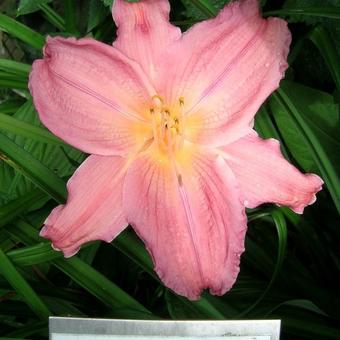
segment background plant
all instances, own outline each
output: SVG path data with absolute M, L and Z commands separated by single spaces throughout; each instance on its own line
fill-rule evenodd
M 293 35 L 293 42 L 289 58 L 290 67 L 281 86 L 262 107 L 256 118 L 256 130 L 264 137 L 274 137 L 280 140 L 285 157 L 304 171 L 318 173 L 325 181 L 324 190 L 318 194 L 318 202 L 307 209 L 302 217 L 287 209 L 269 205 L 248 211 L 249 227 L 239 278 L 231 292 L 222 297 L 214 297 L 206 293 L 198 302 L 191 302 L 174 294 L 161 285 L 152 269 L 152 263 L 143 245 L 129 228 L 110 244 L 94 242 L 84 247 L 77 256 L 67 260 L 58 252 L 52 250 L 49 243 L 38 236 L 39 229 L 52 208 L 66 199 L 65 183 L 86 156 L 55 137 L 40 124 L 27 88 L 27 83 L 32 61 L 40 57 L 46 35 L 90 36 L 110 44 L 116 35 L 110 12 L 111 0 L 23 0 L 19 1 L 3 0 L 0 4 L 0 287 L 0 338 L 46 338 L 48 333 L 47 319 L 49 315 L 58 315 L 150 319 L 206 319 L 279 318 L 283 320 L 283 339 L 340 339 L 339 259 L 340 165 L 339 159 L 340 39 L 340 0 L 262 0 L 261 4 L 264 16 L 280 16 L 287 19 Z M 196 22 L 215 15 L 227 0 L 172 0 L 172 21 L 185 30 Z

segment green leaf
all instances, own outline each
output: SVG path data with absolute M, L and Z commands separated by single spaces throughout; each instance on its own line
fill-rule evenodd
M 152 261 L 143 244 L 134 234 L 131 230 L 125 230 L 115 238 L 112 244 L 123 253 L 135 262 L 140 265 L 143 269 L 156 278 L 157 277 L 153 269 L 153 265 Z
M 0 13 L 0 31 L 6 32 L 14 37 L 19 39 L 33 47 L 37 49 L 42 49 L 45 43 L 45 38 L 40 34 L 19 22 L 5 15 Z
M 6 135 L 21 148 L 28 152 L 37 160 L 42 163 L 54 172 L 60 177 L 67 177 L 73 173 L 75 167 L 73 163 L 79 164 L 84 158 L 82 153 L 65 144 L 61 145 L 53 144 L 53 140 L 58 141 L 47 130 L 43 133 L 38 117 L 30 99 L 12 116 L 16 123 L 16 127 L 6 125 Z M 0 200 L 6 201 L 22 195 L 31 190 L 35 187 L 31 180 L 22 175 L 21 173 L 14 170 L 9 166 L 0 161 L 0 176 L 2 179 L 0 191 Z M 27 138 L 28 132 L 36 140 L 43 137 L 43 144 Z M 18 127 L 16 134 L 8 132 L 11 128 L 13 129 Z M 32 129 L 26 130 L 33 126 L 37 127 L 40 130 Z M 44 140 L 49 134 L 50 138 Z M 14 120 L 11 120 L 11 124 L 14 124 Z M 30 123 L 30 126 L 25 125 Z
M 17 79 L 13 79 L 13 77 L 9 77 L 3 76 L 0 75 L 0 88 L 20 89 L 28 90 L 27 89 L 27 83 L 26 81 L 22 81 Z
M 18 110 L 23 104 L 23 100 L 22 99 L 14 98 L 10 98 L 0 103 L 0 113 L 7 114 L 12 114 Z
M 43 302 L 33 290 L 27 282 L 23 277 L 16 269 L 15 267 L 0 248 L 0 272 L 8 281 L 12 285 L 15 290 L 20 296 L 27 304 L 37 316 L 43 320 L 46 320 L 51 313 Z
M 17 16 L 24 15 L 36 12 L 40 10 L 43 12 L 47 20 L 53 25 L 60 30 L 63 31 L 65 30 L 65 23 L 63 18 L 48 5 L 51 1 L 52 0 L 21 0 L 19 4 L 19 6 L 17 10 Z
M 225 4 L 229 2 L 228 0 L 182 0 L 183 3 L 187 9 L 187 16 L 196 20 L 200 20 L 216 16 L 218 10 L 222 8 Z
M 204 313 L 203 313 L 198 309 L 191 303 L 185 299 L 179 298 L 169 291 L 167 290 L 165 294 L 165 298 L 170 316 L 175 320 L 191 319 L 196 320 L 210 318 Z
M 61 270 L 81 286 L 83 287 L 105 304 L 111 307 L 118 308 L 129 308 L 138 311 L 148 313 L 147 309 L 127 294 L 104 276 L 87 264 L 76 257 L 71 258 L 66 260 L 66 259 L 55 260 L 53 263 Z
M 14 61 L 9 59 L 4 59 L 0 58 L 0 71 L 2 71 L 15 74 L 17 75 L 22 76 L 26 79 L 28 76 L 32 66 L 21 62 Z
M 51 262 L 73 280 L 96 297 L 103 303 L 108 306 L 115 309 L 125 308 L 137 311 L 150 316 L 152 315 L 143 305 L 138 302 L 99 272 L 77 257 L 75 256 L 68 259 L 57 259 Z M 37 231 L 28 225 L 26 225 L 25 228 L 21 228 L 21 242 L 28 245 L 32 240 L 32 235 L 36 241 L 41 240 L 37 234 Z
M 290 151 L 298 163 L 307 171 L 318 171 L 325 182 L 336 206 L 340 213 L 340 179 L 338 174 L 339 158 L 338 152 L 340 145 L 338 134 L 339 122 L 339 115 L 338 106 L 334 103 L 334 99 L 328 94 L 291 82 L 282 82 L 281 87 L 272 97 L 270 101 L 276 122 Z
M 315 305 L 312 301 L 303 299 L 297 299 L 293 300 L 285 301 L 276 306 L 271 310 L 267 313 L 267 317 L 271 314 L 276 310 L 283 306 L 287 305 L 291 306 L 295 306 L 300 308 L 305 309 L 312 312 L 320 314 L 324 316 L 328 316 L 320 308 Z
M 29 138 L 33 140 L 56 145 L 61 145 L 65 146 L 64 142 L 50 133 L 46 130 L 42 128 L 25 122 L 10 116 L 0 113 L 0 130 L 4 130 L 16 134 Z
M 65 19 L 65 23 L 66 31 L 72 34 L 77 35 L 77 31 L 76 26 L 77 22 L 76 21 L 76 2 L 72 0 L 63 0 L 64 8 Z
M 28 245 L 33 245 L 39 243 L 41 243 L 43 239 L 39 236 L 37 229 L 40 228 L 43 223 L 43 220 L 47 217 L 46 214 L 42 214 L 44 218 L 40 219 L 38 223 L 37 223 L 34 228 L 30 223 L 19 218 L 14 223 L 10 225 L 6 228 L 6 232 L 11 235 L 13 239 L 14 239 L 18 242 Z
M 15 339 L 19 337 L 23 337 L 26 339 L 31 336 L 37 334 L 45 333 L 45 334 L 47 338 L 48 333 L 47 320 L 43 320 L 45 321 L 35 322 L 29 322 L 25 325 L 21 327 L 17 330 L 10 332 L 5 335 L 8 337 L 12 337 Z
M 334 18 L 334 14 L 339 17 L 340 9 L 340 0 L 286 0 L 284 4 L 284 9 L 293 10 L 297 9 L 315 7 L 315 11 L 309 15 L 302 14 L 298 13 L 290 14 L 288 16 L 290 22 L 302 22 L 308 25 L 312 25 L 321 24 L 327 32 L 328 36 L 324 43 L 327 44 L 330 39 L 334 47 L 340 55 L 340 41 L 339 36 L 340 22 L 338 18 Z M 317 61 L 315 57 L 311 56 L 309 61 L 308 58 L 310 54 L 305 54 L 302 58 L 304 62 L 317 64 Z M 308 71 L 306 76 L 312 76 L 309 75 L 310 71 Z M 328 13 L 330 9 L 332 13 Z M 318 66 L 315 64 L 314 68 Z
M 334 42 L 328 32 L 320 25 L 315 27 L 308 36 L 309 38 L 315 45 L 319 50 L 325 61 L 331 73 L 337 88 L 340 93 L 340 57 L 337 52 Z
M 52 2 L 52 0 L 20 0 L 19 5 L 17 9 L 17 14 L 18 16 L 21 15 L 29 14 L 40 10 L 40 6 L 44 4 L 46 4 Z
M 54 260 L 63 257 L 63 254 L 54 250 L 51 246 L 50 242 L 40 243 L 35 245 L 23 248 L 14 250 L 8 253 L 7 255 L 12 262 L 16 265 L 21 266 L 30 266 Z
M 55 11 L 46 3 L 42 3 L 44 4 L 39 5 L 39 7 L 44 14 L 47 20 L 53 25 L 61 31 L 65 31 L 65 20 Z
M 56 315 L 63 316 L 82 317 L 86 317 L 86 315 L 72 304 L 70 301 L 51 296 L 48 296 L 44 295 L 44 301 L 47 307 Z
M 106 6 L 112 8 L 113 2 L 115 0 L 101 0 L 105 7 Z
M 293 8 L 287 8 L 279 10 L 264 12 L 263 15 L 266 16 L 294 16 L 305 17 L 303 16 L 310 17 L 330 18 L 333 19 L 340 19 L 340 9 L 335 7 L 329 7 L 323 6 L 325 7 L 315 7 Z M 297 21 L 299 20 L 294 19 Z
M 49 22 L 51 23 L 60 30 L 63 31 L 65 30 L 65 23 L 63 18 L 48 5 L 52 0 L 20 0 L 19 6 L 17 10 L 17 16 L 24 15 L 36 12 L 40 10 L 42 11 Z
M 2 71 L 0 69 L 0 80 L 10 80 L 19 81 L 25 83 L 25 84 L 27 88 L 27 77 L 10 72 Z
M 297 339 L 301 338 L 302 333 L 305 339 L 339 339 L 339 328 L 337 325 L 336 320 L 332 320 L 315 313 L 306 311 L 301 309 L 294 306 L 281 306 L 280 310 L 282 317 L 282 326 L 285 332 L 289 334 L 291 339 Z M 277 313 L 271 315 L 271 318 L 278 318 Z
M 49 195 L 58 202 L 62 203 L 65 200 L 66 194 L 65 182 L 53 172 L 32 156 L 32 155 L 16 144 L 11 139 L 0 133 L 0 157 L 9 165 L 28 178 Z
M 36 189 L 21 197 L 19 197 L 1 206 L 0 207 L 0 227 L 2 227 L 20 215 L 28 210 L 38 202 L 46 197 L 45 193 L 38 189 Z
M 90 0 L 89 8 L 88 21 L 87 28 L 87 32 L 89 32 L 92 30 L 98 25 L 104 21 L 106 17 L 110 14 L 107 8 L 101 0 Z
M 238 315 L 238 317 L 243 317 L 255 308 L 264 298 L 268 293 L 272 287 L 278 276 L 281 270 L 284 260 L 287 244 L 287 228 L 285 219 L 283 214 L 277 209 L 272 211 L 272 217 L 276 227 L 278 236 L 278 245 L 277 250 L 278 248 L 277 260 L 275 266 L 274 271 L 270 280 L 269 284 L 259 297 L 251 306 L 247 308 Z

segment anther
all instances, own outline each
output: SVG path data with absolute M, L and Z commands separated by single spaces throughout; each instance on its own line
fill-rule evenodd
M 180 107 L 177 106 L 177 110 L 173 112 L 165 103 L 162 97 L 158 95 L 154 95 L 152 98 L 152 102 L 149 108 L 152 120 L 153 140 L 156 145 L 163 151 L 168 153 L 169 157 L 172 158 L 177 150 L 181 148 L 183 144 L 182 117 L 182 112 L 184 104 L 184 98 L 182 97 L 179 98 L 179 103 Z M 181 185 L 182 182 L 182 177 L 179 175 L 178 180 Z
M 156 106 L 160 107 L 163 106 L 164 101 L 163 101 L 162 97 L 161 97 L 158 95 L 154 95 L 152 98 L 152 100 Z
M 181 174 L 178 174 L 177 177 L 178 182 L 181 187 L 183 185 L 183 181 L 182 176 Z

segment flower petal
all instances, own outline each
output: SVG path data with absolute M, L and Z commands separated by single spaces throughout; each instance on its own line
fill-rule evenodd
M 155 78 L 157 73 L 156 69 L 157 61 L 160 56 L 171 42 L 180 38 L 181 34 L 180 29 L 170 24 L 169 19 L 170 6 L 168 0 L 141 0 L 135 3 L 128 2 L 124 0 L 115 0 L 113 5 L 112 12 L 114 20 L 118 28 L 118 36 L 113 45 L 122 51 L 128 56 L 138 62 L 142 67 L 146 73 L 151 79 Z
M 40 235 L 51 240 L 54 249 L 63 251 L 65 256 L 69 257 L 77 253 L 81 245 L 92 240 L 103 240 L 109 243 L 128 225 L 122 213 L 122 193 L 123 179 L 125 175 L 126 159 L 119 157 L 107 157 L 90 155 L 76 171 L 67 184 L 69 194 L 66 205 L 60 205 L 54 209 L 46 220 Z
M 184 97 L 184 112 L 189 116 L 187 124 L 189 129 L 186 137 L 195 142 L 216 146 L 223 145 L 238 139 L 249 132 L 253 124 L 253 118 L 258 109 L 271 92 L 277 88 L 287 66 L 286 60 L 291 37 L 285 21 L 276 18 L 262 19 L 259 14 L 259 5 L 257 0 L 242 0 L 233 2 L 224 8 L 216 18 L 195 25 L 177 42 L 172 45 L 168 54 L 162 58 L 162 65 L 163 75 L 158 85 L 161 89 L 160 93 L 171 102 L 177 102 L 179 97 Z
M 239 269 L 240 255 L 244 250 L 244 240 L 246 228 L 246 219 L 243 205 L 240 200 L 238 189 L 235 186 L 235 178 L 222 158 L 197 152 L 190 161 L 179 165 L 176 173 L 171 162 L 166 159 L 158 159 L 151 155 L 141 156 L 133 162 L 128 171 L 124 186 L 123 197 L 123 205 L 128 221 L 145 243 L 154 261 L 156 271 L 163 282 L 177 293 L 192 299 L 198 299 L 203 288 L 209 288 L 212 294 L 222 295 L 231 288 L 236 279 Z
M 147 105 L 155 92 L 138 64 L 125 57 L 120 51 L 102 43 L 87 38 L 78 40 L 71 38 L 67 39 L 59 38 L 48 38 L 44 50 L 44 59 L 35 61 L 30 76 L 29 87 L 41 120 L 52 132 L 74 146 L 86 152 L 104 155 L 117 155 L 124 154 L 144 141 L 151 131 L 146 118 L 142 116 L 148 111 Z
M 315 194 L 321 190 L 323 182 L 320 177 L 314 174 L 303 174 L 296 168 L 284 159 L 281 153 L 278 140 L 272 139 L 263 140 L 254 132 L 222 149 L 225 153 L 225 158 L 235 175 L 243 192 L 246 207 L 253 208 L 263 203 L 268 203 L 272 202 L 281 205 L 288 206 L 297 213 L 302 213 L 305 206 L 309 205 L 315 202 L 316 198 Z

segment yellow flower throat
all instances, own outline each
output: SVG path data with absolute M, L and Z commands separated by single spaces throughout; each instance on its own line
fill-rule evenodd
M 179 150 L 182 148 L 184 140 L 184 129 L 183 114 L 182 114 L 184 103 L 184 98 L 181 97 L 178 102 L 173 109 L 170 109 L 164 105 L 163 99 L 160 96 L 156 95 L 152 98 L 152 102 L 153 106 L 150 108 L 150 113 L 152 116 L 153 142 L 158 146 L 159 150 L 167 154 L 171 157 Z

